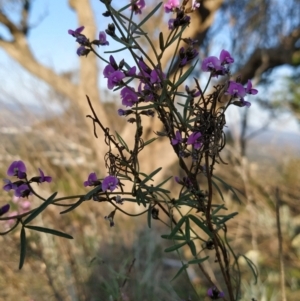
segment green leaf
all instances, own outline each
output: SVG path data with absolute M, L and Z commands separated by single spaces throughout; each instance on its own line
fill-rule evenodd
M 164 239 L 171 240 L 185 240 L 186 242 L 186 237 L 184 236 L 178 235 L 174 235 L 171 239 L 169 234 L 164 234 L 166 235 L 162 235 L 160 236 Z
M 253 262 L 254 261 L 252 261 L 247 257 L 244 255 L 239 255 L 245 259 L 255 278 L 255 283 L 253 284 L 257 284 L 258 276 L 258 272 L 257 268 Z
M 60 231 L 52 229 L 36 226 L 31 226 L 27 225 L 26 228 L 36 231 L 47 233 L 58 236 L 63 237 L 68 239 L 72 239 L 74 238 L 70 235 Z
M 155 13 L 160 7 L 162 4 L 162 2 L 160 2 L 145 18 L 136 26 L 139 28 L 149 20 Z
M 224 204 L 220 204 L 222 205 L 218 205 L 217 208 L 212 211 L 211 215 L 214 216 L 218 211 L 222 209 L 226 209 Z
M 163 51 L 164 49 L 164 41 L 163 34 L 161 31 L 159 35 L 159 40 L 160 50 Z
M 198 59 L 195 64 L 192 66 L 190 66 L 190 67 L 179 79 L 174 85 L 174 88 L 176 88 L 180 86 L 189 76 L 192 72 L 197 64 L 198 64 Z
M 176 244 L 172 246 L 165 249 L 164 251 L 167 252 L 171 252 L 176 250 L 184 246 L 185 244 L 186 246 L 186 242 L 181 242 L 183 243 Z
M 41 206 L 36 209 L 25 219 L 23 223 L 26 224 L 28 224 L 30 222 L 44 210 L 45 210 L 48 205 L 52 203 L 55 198 L 57 194 L 57 192 L 56 192 L 52 194 L 46 201 L 41 204 Z
M 177 232 L 178 232 L 185 221 L 186 220 L 186 216 L 183 216 L 178 222 L 172 230 L 169 236 L 171 240 L 172 238 L 173 240 L 173 238 Z
M 151 228 L 152 214 L 152 207 L 150 204 L 148 208 L 147 217 L 148 227 Z
M 162 168 L 163 167 L 160 167 L 158 168 L 151 173 L 143 179 L 140 183 L 140 185 L 143 185 L 144 184 L 151 179 L 152 179 L 152 177 L 158 173 Z
M 232 218 L 238 214 L 238 212 L 233 212 L 235 213 L 232 213 L 228 215 L 224 216 L 222 215 L 216 216 L 212 216 L 213 219 L 217 225 L 221 225 L 225 224 L 228 220 Z M 222 217 L 224 218 L 220 219 L 218 218 Z M 217 217 L 218 219 L 215 218 Z
M 236 194 L 235 190 L 242 194 L 243 196 L 243 193 L 239 190 L 238 189 L 233 187 L 220 178 L 214 175 L 211 176 L 214 178 L 215 178 L 222 183 L 225 187 L 231 191 L 241 204 L 241 201 L 237 194 Z
M 143 143 L 145 144 L 143 146 L 149 145 L 151 143 L 156 140 L 157 140 L 157 137 L 153 138 L 151 138 L 151 139 Z
M 156 188 L 160 188 L 162 186 L 168 181 L 172 178 L 174 177 L 172 176 L 169 177 L 158 185 L 157 184 Z
M 194 241 L 193 242 L 192 240 L 188 242 L 188 246 L 190 247 L 191 252 L 194 257 L 197 255 L 196 248 Z
M 20 237 L 20 254 L 19 269 L 22 269 L 25 259 L 26 253 L 26 235 L 24 227 L 21 228 Z
M 67 209 L 61 212 L 60 213 L 60 214 L 64 214 L 74 210 L 76 208 L 81 205 L 82 202 L 85 201 L 85 197 L 81 197 L 76 203 L 72 205 Z
M 206 257 L 198 259 L 195 259 L 187 262 L 190 264 L 196 264 L 201 263 L 208 259 L 209 257 L 210 256 L 206 256 Z
M 212 180 L 212 183 L 217 190 L 222 200 L 224 201 L 224 198 L 222 193 L 220 189 L 216 183 L 214 183 L 216 182 Z
M 102 191 L 102 188 L 100 184 L 99 186 L 97 186 L 86 194 L 83 198 L 85 199 L 83 200 L 90 200 L 94 194 L 99 193 L 97 192 Z
M 185 222 L 185 233 L 187 241 L 188 243 L 190 240 L 190 225 L 188 217 Z
M 188 215 L 189 220 L 190 219 L 200 228 L 211 238 L 212 237 L 212 233 L 211 232 L 204 223 L 205 222 L 203 222 L 195 216 L 193 215 Z
M 179 270 L 176 274 L 172 279 L 171 281 L 175 280 L 183 271 L 187 269 L 189 265 L 188 264 L 184 264 Z
M 123 139 L 117 132 L 118 131 L 115 131 L 117 138 L 121 145 L 125 147 L 124 148 L 128 151 L 126 152 L 129 152 L 129 149 L 126 143 Z

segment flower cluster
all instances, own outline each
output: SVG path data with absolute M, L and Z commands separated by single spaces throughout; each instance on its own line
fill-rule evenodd
M 29 180 L 27 179 L 26 168 L 24 162 L 20 160 L 21 161 L 16 161 L 12 162 L 7 171 L 7 175 L 13 177 L 17 177 L 15 178 L 19 179 L 13 182 L 8 179 L 4 179 L 5 184 L 2 188 L 6 191 L 14 190 L 14 196 L 17 198 L 15 199 L 27 197 L 32 194 L 32 189 L 30 183 L 37 182 L 35 183 L 52 182 L 52 177 L 44 175 L 43 171 L 40 169 L 39 170 L 40 175 L 33 177 Z M 24 202 L 20 206 L 25 208 L 23 210 L 28 209 L 28 203 Z M 0 216 L 3 210 L 7 212 L 10 208 L 8 207 L 0 209 Z
M 84 30 L 84 26 L 82 26 L 74 30 L 68 30 L 68 34 L 69 34 L 76 38 L 76 43 L 77 41 L 80 45 L 80 46 L 77 50 L 77 55 L 80 56 L 87 56 L 91 50 L 91 45 L 93 44 L 98 46 L 103 45 L 101 46 L 109 45 L 109 43 L 106 39 L 106 34 L 104 31 L 100 31 L 98 39 L 94 40 L 91 43 L 89 40 L 82 32 Z
M 216 56 L 210 56 L 204 59 L 201 66 L 201 70 L 206 72 L 210 72 L 212 77 L 216 77 L 225 75 L 229 73 L 229 65 L 233 63 L 234 61 L 229 52 L 223 49 L 220 54 L 218 59 Z M 244 96 L 247 94 L 252 94 L 254 95 L 258 93 L 258 90 L 252 88 L 251 80 L 248 80 L 246 88 L 241 84 L 237 82 L 233 81 L 229 81 L 228 90 L 227 88 L 226 94 L 231 96 L 233 100 L 237 98 L 240 100 L 238 101 L 233 101 L 232 104 L 242 107 L 248 107 L 252 106 L 250 102 L 244 100 Z
M 95 186 L 93 187 L 100 186 L 101 186 L 101 191 L 105 192 L 108 190 L 112 191 L 111 192 L 115 190 L 119 184 L 119 182 L 118 178 L 112 175 L 109 175 L 102 180 L 102 182 L 98 179 L 96 173 L 94 172 L 92 173 L 90 173 L 87 180 L 83 183 L 85 187 L 90 186 Z

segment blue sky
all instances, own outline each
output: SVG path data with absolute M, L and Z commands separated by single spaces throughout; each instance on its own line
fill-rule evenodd
M 76 70 L 78 66 L 79 59 L 87 59 L 76 56 L 76 50 L 78 46 L 73 37 L 67 34 L 68 29 L 74 29 L 78 27 L 76 15 L 69 7 L 67 0 L 45 0 L 43 1 L 34 1 L 30 17 L 30 23 L 34 28 L 30 31 L 29 38 L 29 42 L 35 56 L 42 64 L 52 68 L 57 72 Z M 28 102 L 33 103 L 37 100 L 36 94 L 42 96 L 47 90 L 47 86 L 36 79 L 34 79 L 15 62 L 14 63 L 4 51 L 0 49 L 0 77 L 2 84 L 2 97 L 6 100 L 14 99 L 21 102 Z M 102 14 L 105 10 L 103 4 L 98 0 L 92 0 L 92 4 L 95 16 L 98 26 L 98 30 L 104 30 L 107 26 L 109 19 L 102 16 Z M 258 124 L 260 120 L 265 118 L 264 114 L 255 104 L 255 98 L 252 97 L 253 106 L 251 108 L 254 116 L 252 120 L 253 125 Z M 295 131 L 299 130 L 295 120 L 289 117 L 286 120 L 284 128 Z M 118 48 L 110 39 L 110 50 Z M 117 4 L 128 4 L 127 0 L 119 0 Z M 285 75 L 290 70 L 282 68 L 280 72 Z M 7 35 L 0 26 L 0 34 Z M 31 90 L 34 85 L 34 93 L 34 97 Z M 212 53 L 212 55 L 218 55 L 218 53 Z M 17 14 L 12 17 L 17 18 Z M 18 86 L 16 90 L 16 82 Z

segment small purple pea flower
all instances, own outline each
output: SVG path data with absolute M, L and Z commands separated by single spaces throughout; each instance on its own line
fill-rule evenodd
M 172 138 L 171 143 L 172 145 L 176 145 L 182 142 L 183 139 L 182 139 L 180 131 L 176 131 L 175 136 L 175 138 Z
M 52 177 L 50 176 L 45 176 L 42 170 L 39 168 L 40 175 L 39 180 L 40 183 L 45 182 L 51 183 L 50 182 L 52 181 Z
M 233 63 L 234 61 L 234 60 L 231 56 L 229 52 L 223 49 L 220 54 L 219 60 L 220 59 L 222 65 L 229 64 Z
M 89 174 L 87 181 L 83 181 L 85 182 L 83 183 L 85 187 L 90 186 L 97 186 L 101 184 L 101 182 L 99 181 L 95 172 L 93 172 Z
M 247 94 L 249 94 L 256 95 L 258 92 L 258 90 L 254 89 L 252 89 L 252 84 L 251 80 L 248 80 L 246 89 L 245 89 Z
M 130 87 L 124 87 L 120 92 L 122 100 L 122 104 L 128 107 L 132 107 L 134 104 L 138 102 L 138 97 L 136 93 L 134 88 Z
M 214 56 L 212 56 L 205 58 L 202 62 L 201 69 L 202 71 L 215 72 L 222 70 L 221 62 L 218 58 Z
M 77 52 L 76 52 L 78 56 L 87 56 L 89 54 L 90 50 L 90 49 L 85 48 L 85 46 L 80 46 L 77 50 Z
M 17 188 L 16 188 L 15 192 L 15 196 L 18 197 L 23 197 L 21 198 L 28 197 L 31 193 L 32 195 L 32 192 L 29 186 L 27 186 L 29 185 L 25 183 L 21 185 Z
M 207 292 L 207 294 L 212 300 L 216 300 L 222 298 L 226 297 L 225 296 L 224 292 L 221 292 L 215 287 L 211 288 L 209 288 Z
M 141 14 L 142 12 L 142 10 L 145 6 L 145 0 L 138 0 L 138 1 L 132 4 L 131 8 L 134 12 L 136 14 Z
M 234 98 L 243 98 L 246 94 L 245 88 L 239 83 L 233 82 L 235 81 L 230 81 L 229 84 L 229 86 L 226 93 L 227 94 L 231 95 Z
M 187 141 L 187 145 L 193 145 L 193 147 L 197 150 L 201 148 L 202 144 L 202 143 L 203 142 L 199 141 L 202 135 L 200 132 L 194 132 L 188 137 Z
M 17 185 L 9 180 L 10 179 L 4 179 L 5 184 L 6 183 L 3 187 L 4 190 L 6 191 L 10 191 L 11 189 L 14 190 L 17 188 Z
M 1 207 L 0 208 L 0 216 L 1 216 L 9 211 L 10 207 L 10 206 L 11 205 L 7 204 Z
M 19 160 L 21 161 L 14 161 L 9 167 L 7 171 L 7 175 L 10 176 L 15 176 L 20 179 L 22 179 L 26 178 L 26 167 L 23 161 Z
M 107 176 L 107 177 L 103 179 L 102 184 L 102 190 L 104 191 L 108 190 L 112 191 L 116 189 L 119 183 L 119 181 L 117 177 L 111 175 Z
M 80 33 L 84 30 L 84 26 L 82 26 L 78 28 L 74 31 L 75 30 L 68 30 L 68 34 L 72 35 L 72 36 L 77 38 L 78 36 L 83 35 Z
M 168 0 L 168 3 L 166 4 L 164 4 L 164 8 L 166 13 L 168 13 L 172 12 L 176 10 L 177 7 L 178 9 L 180 5 L 179 0 Z

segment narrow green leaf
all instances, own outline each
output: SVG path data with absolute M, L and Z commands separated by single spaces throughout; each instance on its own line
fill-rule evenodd
M 21 228 L 20 237 L 20 254 L 19 269 L 22 269 L 25 259 L 26 253 L 26 235 L 24 227 Z
M 164 49 L 164 39 L 163 34 L 161 31 L 159 35 L 159 40 L 160 50 L 163 51 Z
M 154 141 L 157 140 L 157 137 L 153 138 L 152 138 L 145 142 L 144 141 L 144 146 L 148 145 Z
M 129 149 L 126 143 L 123 139 L 117 132 L 118 131 L 115 131 L 117 138 L 121 145 L 124 146 L 124 147 L 129 153 Z
M 185 244 L 186 246 L 186 242 L 181 242 L 183 243 L 176 244 L 172 246 L 165 249 L 164 252 L 171 252 L 176 250 L 184 246 Z
M 253 284 L 257 284 L 258 276 L 258 271 L 256 266 L 249 258 L 244 255 L 239 255 L 245 259 L 255 278 L 255 283 Z
M 171 281 L 175 280 L 182 272 L 188 268 L 188 264 L 184 264 L 178 271 L 174 277 L 173 277 Z
M 211 214 L 212 216 L 216 214 L 218 211 L 222 209 L 226 209 L 224 204 L 220 204 L 222 205 L 217 206 L 217 208 L 213 210 Z
M 185 240 L 186 242 L 186 237 L 184 236 L 178 235 L 174 235 L 171 239 L 169 234 L 164 234 L 166 235 L 161 235 L 161 236 L 163 239 L 172 240 L 170 239 L 175 240 Z
M 52 194 L 46 201 L 42 203 L 40 207 L 39 207 L 35 210 L 24 220 L 24 224 L 28 224 L 30 222 L 44 210 L 45 210 L 48 205 L 52 203 L 55 198 L 57 194 L 57 192 L 56 192 Z
M 143 179 L 140 183 L 140 185 L 143 185 L 144 184 L 151 179 L 152 179 L 152 177 L 158 173 L 162 168 L 163 167 L 160 167 L 158 168 L 151 173 Z
M 68 239 L 72 239 L 74 238 L 70 235 L 60 231 L 52 229 L 36 226 L 31 226 L 27 225 L 26 228 L 36 231 L 47 233 L 58 236 L 63 237 Z
M 160 7 L 162 4 L 162 2 L 160 2 L 145 18 L 136 26 L 139 28 L 149 20 L 155 13 Z
M 183 216 L 178 222 L 174 228 L 172 230 L 169 236 L 171 240 L 172 238 L 173 240 L 173 238 L 177 232 L 178 232 L 185 221 L 186 220 L 186 216 Z
M 225 187 L 231 191 L 241 204 L 241 201 L 237 194 L 236 194 L 235 190 L 242 194 L 243 196 L 243 193 L 239 190 L 230 185 L 220 178 L 214 175 L 211 176 L 214 178 L 215 178 L 222 183 Z
M 206 257 L 198 259 L 195 259 L 188 262 L 190 264 L 196 264 L 201 263 L 205 261 L 210 257 L 208 256 L 206 256 Z
M 151 228 L 152 214 L 152 207 L 150 204 L 148 208 L 147 217 L 148 227 Z
M 188 218 L 190 219 L 200 228 L 210 237 L 212 237 L 212 235 L 210 231 L 204 223 L 205 222 L 203 222 L 195 216 L 193 215 L 189 215 Z
M 81 197 L 78 201 L 67 209 L 65 210 L 60 212 L 60 214 L 64 214 L 74 210 L 76 208 L 81 205 L 82 202 L 85 201 L 85 197 Z
M 187 240 L 188 243 L 190 240 L 190 225 L 188 217 L 185 222 L 185 233 Z
M 190 66 L 190 67 L 179 79 L 174 85 L 175 88 L 179 87 L 187 78 L 191 74 L 195 67 L 198 63 L 198 59 L 195 64 L 192 66 Z
M 157 184 L 156 188 L 160 188 L 162 186 L 168 181 L 172 178 L 174 177 L 172 176 L 169 177 L 158 185 Z
M 216 182 L 212 180 L 212 183 L 217 190 L 222 200 L 224 201 L 224 198 L 222 193 L 220 189 L 216 183 L 214 183 Z
M 224 216 L 223 215 L 215 216 L 213 217 L 216 222 L 217 225 L 221 225 L 225 223 L 230 219 L 237 215 L 238 213 L 239 212 L 235 212 L 228 215 Z M 221 219 L 219 219 L 220 217 L 224 217 Z M 218 219 L 216 220 L 216 216 L 218 218 Z
M 116 50 L 104 51 L 105 54 L 107 54 L 121 52 L 128 49 L 127 45 L 126 47 L 121 48 Z
M 197 255 L 196 248 L 194 241 L 193 242 L 192 240 L 188 242 L 188 246 L 190 247 L 191 252 L 194 257 Z

